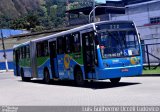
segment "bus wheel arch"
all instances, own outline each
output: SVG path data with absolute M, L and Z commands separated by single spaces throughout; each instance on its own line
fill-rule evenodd
M 85 83 L 83 73 L 81 67 L 78 65 L 77 64 L 74 68 L 74 80 L 76 85 L 79 86 L 84 86 Z
M 49 84 L 51 82 L 50 78 L 50 74 L 48 68 L 46 66 L 43 71 L 43 75 L 44 75 L 43 79 L 44 83 Z
M 20 75 L 22 79 L 22 81 L 30 81 L 32 79 L 29 77 L 25 77 L 24 74 L 24 69 L 22 67 L 20 70 Z
M 20 76 L 23 77 L 24 77 L 24 72 L 23 68 L 20 68 Z

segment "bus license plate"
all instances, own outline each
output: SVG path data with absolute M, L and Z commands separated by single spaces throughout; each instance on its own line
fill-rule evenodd
M 130 71 L 126 68 L 120 70 L 123 72 L 127 72 Z

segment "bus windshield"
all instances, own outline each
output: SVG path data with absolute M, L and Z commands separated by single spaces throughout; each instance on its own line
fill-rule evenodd
M 116 57 L 116 58 L 121 57 L 126 57 L 135 56 L 139 55 L 140 51 L 139 46 L 138 36 L 137 35 L 136 30 L 130 29 L 131 30 L 127 29 L 129 30 L 124 29 L 126 30 L 99 30 L 98 33 L 99 42 L 102 56 L 103 59 L 107 58 L 111 58 Z

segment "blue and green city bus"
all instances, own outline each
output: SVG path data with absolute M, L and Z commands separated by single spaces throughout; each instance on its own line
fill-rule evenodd
M 55 80 L 62 80 L 66 79 L 75 81 L 77 85 L 83 85 L 88 79 L 89 81 L 96 80 L 102 80 L 109 79 L 113 84 L 117 84 L 120 81 L 121 77 L 124 77 L 140 75 L 142 74 L 142 53 L 140 39 L 134 22 L 130 21 L 104 21 L 102 22 L 92 23 L 80 27 L 65 31 L 45 37 L 44 37 L 14 46 L 14 59 L 15 67 L 14 72 L 15 76 L 21 76 L 23 81 L 28 81 L 33 78 L 38 78 L 43 79 L 45 83 L 49 83 L 52 79 Z

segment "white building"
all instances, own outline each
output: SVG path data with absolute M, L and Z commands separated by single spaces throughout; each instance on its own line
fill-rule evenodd
M 160 58 L 160 6 L 160 0 L 153 0 L 147 1 L 143 0 L 143 2 L 136 3 L 127 5 L 125 6 L 126 8 L 126 14 L 118 15 L 111 15 L 111 20 L 133 20 L 137 26 L 139 32 L 142 40 L 143 40 L 145 44 L 152 44 L 159 43 L 159 44 L 155 45 L 148 45 L 149 53 L 150 53 Z M 149 56 L 151 62 L 158 62 L 158 60 L 152 56 L 150 54 L 150 58 Z M 146 55 L 145 58 L 147 57 Z

